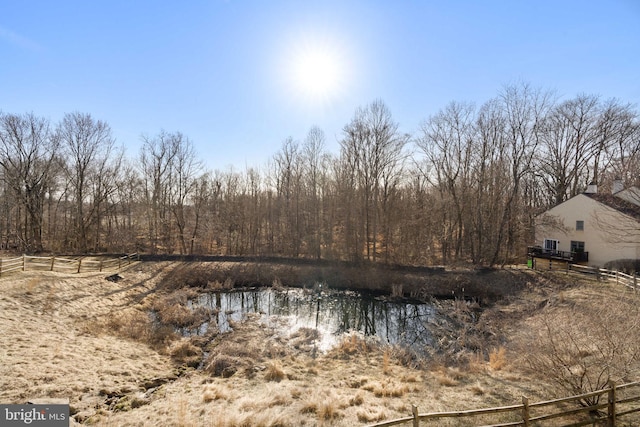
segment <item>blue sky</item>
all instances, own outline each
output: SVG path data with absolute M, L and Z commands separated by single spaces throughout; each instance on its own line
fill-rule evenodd
M 349 122 L 357 108 L 380 98 L 387 104 L 403 132 L 415 133 L 421 122 L 452 101 L 470 101 L 479 105 L 496 95 L 504 85 L 523 81 L 540 88 L 556 90 L 559 96 L 567 98 L 587 92 L 640 105 L 640 0 L 576 1 L 478 1 L 336 1 L 222 0 L 173 2 L 120 0 L 62 1 L 0 0 L 0 111 L 12 113 L 32 112 L 58 122 L 66 112 L 83 111 L 109 123 L 118 143 L 126 147 L 128 158 L 138 157 L 141 134 L 153 136 L 163 129 L 188 135 L 208 169 L 262 167 L 289 136 L 302 141 L 311 127 L 317 125 L 326 133 L 328 150 L 336 154 L 342 127 Z M 305 51 L 326 50 L 340 73 L 334 84 L 317 97 L 294 84 L 292 70 Z

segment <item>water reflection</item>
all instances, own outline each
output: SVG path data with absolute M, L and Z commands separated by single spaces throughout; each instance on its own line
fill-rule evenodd
M 335 291 L 315 293 L 299 289 L 291 289 L 280 291 L 269 289 L 261 290 L 220 292 L 202 295 L 191 303 L 192 306 L 203 306 L 213 310 L 219 331 L 225 332 L 230 330 L 229 321 L 241 321 L 250 313 L 259 313 L 268 319 L 274 316 L 289 318 L 290 333 L 302 327 L 314 328 L 320 331 L 323 337 L 322 347 L 331 346 L 340 334 L 350 331 L 357 331 L 369 336 L 376 336 L 383 342 L 408 346 L 419 350 L 432 344 L 427 322 L 436 312 L 430 304 L 389 301 L 353 292 L 341 292 Z

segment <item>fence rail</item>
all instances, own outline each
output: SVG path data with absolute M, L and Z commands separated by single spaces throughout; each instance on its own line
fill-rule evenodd
M 493 420 L 499 423 L 488 424 L 475 424 L 479 427 L 542 426 L 548 425 L 559 426 L 572 426 L 601 425 L 609 427 L 615 427 L 619 419 L 640 411 L 640 382 L 634 382 L 617 386 L 611 382 L 606 388 L 593 392 L 557 399 L 533 403 L 529 403 L 526 397 L 522 397 L 522 404 L 481 409 L 419 414 L 417 406 L 412 404 L 412 416 L 392 420 L 369 425 L 369 427 L 386 427 L 412 424 L 413 427 L 419 427 L 422 421 L 426 423 L 421 425 L 436 425 L 429 422 L 441 422 L 445 419 L 457 419 L 487 416 L 497 417 L 499 413 L 510 420 Z M 564 424 L 557 424 L 559 418 L 565 418 Z M 553 420 L 554 424 L 544 423 Z M 626 419 L 624 425 L 630 425 Z M 585 402 L 596 402 L 591 404 L 585 404 Z
M 68 258 L 52 256 L 48 257 L 23 255 L 19 257 L 8 259 L 0 259 L 0 277 L 9 273 L 19 271 L 53 271 L 69 273 L 117 271 L 141 258 L 138 253 L 124 255 L 116 258 L 95 260 L 80 258 Z
M 590 275 L 599 280 L 603 280 L 614 281 L 627 287 L 636 290 L 640 290 L 638 276 L 634 275 L 630 275 L 622 272 L 595 267 L 591 267 L 578 264 L 555 262 L 549 261 L 551 262 L 536 262 L 534 269 L 535 268 L 539 270 L 555 271 L 566 272 L 566 273 L 573 272 Z

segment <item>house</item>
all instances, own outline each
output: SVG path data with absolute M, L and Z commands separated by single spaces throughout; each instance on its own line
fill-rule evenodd
M 624 189 L 620 180 L 615 180 L 611 194 L 599 193 L 596 184 L 589 185 L 586 191 L 550 209 L 536 218 L 535 231 L 536 246 L 528 248 L 529 258 L 535 262 L 544 259 L 603 267 L 607 262 L 625 259 L 640 259 L 640 189 L 636 187 Z

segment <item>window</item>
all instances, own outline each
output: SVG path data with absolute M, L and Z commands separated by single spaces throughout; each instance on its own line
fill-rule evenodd
M 558 250 L 559 242 L 558 240 L 552 239 L 545 239 L 544 242 L 544 247 L 545 251 L 550 252 L 555 252 Z
M 577 221 L 576 222 L 576 231 L 583 231 L 584 229 L 584 221 L 580 220 L 579 220 Z
M 579 241 L 571 241 L 571 252 L 584 252 L 585 246 L 585 242 Z

